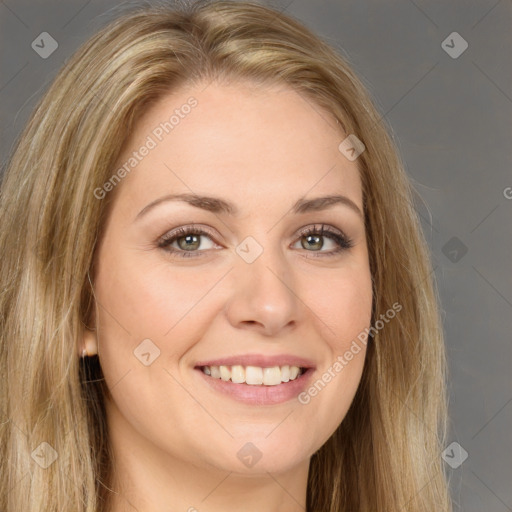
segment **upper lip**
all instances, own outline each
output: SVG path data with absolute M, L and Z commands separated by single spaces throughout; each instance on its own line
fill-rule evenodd
M 259 354 L 247 354 L 243 355 L 225 357 L 212 360 L 202 361 L 196 363 L 196 367 L 213 366 L 231 366 L 235 365 L 248 366 L 253 366 L 265 368 L 288 365 L 304 368 L 315 368 L 314 363 L 306 358 L 285 354 L 271 356 Z

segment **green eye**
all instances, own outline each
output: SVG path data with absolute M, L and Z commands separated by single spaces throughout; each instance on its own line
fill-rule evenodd
M 185 258 L 202 256 L 206 250 L 214 248 L 213 235 L 203 228 L 192 225 L 193 226 L 184 226 L 170 232 L 162 237 L 158 243 L 158 247 L 177 257 Z M 340 253 L 353 247 L 353 242 L 342 231 L 329 227 L 325 227 L 323 224 L 319 226 L 312 226 L 299 233 L 301 248 L 309 252 L 317 252 L 319 257 L 329 257 Z M 326 239 L 330 240 L 334 244 L 335 248 L 328 251 L 323 251 Z M 202 236 L 211 241 L 210 247 L 203 247 Z

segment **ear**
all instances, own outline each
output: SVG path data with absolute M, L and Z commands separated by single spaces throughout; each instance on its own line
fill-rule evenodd
M 90 316 L 88 324 L 83 323 L 83 327 L 82 336 L 77 345 L 77 348 L 79 357 L 87 357 L 92 356 L 98 354 L 98 344 L 96 324 L 96 312 L 94 307 Z M 92 327 L 89 327 L 86 325 L 92 325 Z
M 83 324 L 82 339 L 79 341 L 77 349 L 79 353 L 79 357 L 87 357 L 99 354 L 98 353 L 98 343 L 96 319 L 97 318 L 96 301 L 94 300 L 88 324 Z M 88 276 L 93 298 L 94 296 L 94 291 L 93 291 L 91 278 L 88 271 Z M 89 327 L 86 325 L 91 325 L 94 327 Z
M 99 354 L 98 353 L 98 344 L 97 339 L 96 332 L 84 327 L 81 343 L 79 345 L 79 357 L 87 357 Z

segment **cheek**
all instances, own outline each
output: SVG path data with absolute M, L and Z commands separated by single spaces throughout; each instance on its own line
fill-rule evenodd
M 297 398 L 303 407 L 305 416 L 309 418 L 314 417 L 325 440 L 331 435 L 345 416 L 352 402 L 360 382 L 365 360 L 366 350 L 365 335 L 371 323 L 372 293 L 372 285 L 369 267 L 360 267 L 358 271 L 332 273 L 322 292 L 315 288 L 315 294 L 311 293 L 309 297 L 312 303 L 316 304 L 315 312 L 319 320 L 318 325 L 322 330 L 327 349 L 321 367 L 317 368 L 317 375 L 308 388 Z
M 141 373 L 137 378 L 140 385 L 147 379 L 148 386 L 155 377 L 156 372 L 162 373 L 162 367 L 168 367 L 171 360 L 178 358 L 189 349 L 196 339 L 199 326 L 197 322 L 198 318 L 193 314 L 207 284 L 192 273 L 170 272 L 169 266 L 164 263 L 148 265 L 149 258 L 124 258 L 106 246 L 102 254 L 95 285 L 98 308 L 98 321 L 99 351 L 101 363 L 105 378 L 110 388 L 117 386 L 117 382 L 130 372 L 129 380 L 134 380 L 135 376 Z M 191 324 L 189 319 L 192 315 L 197 323 Z M 147 367 L 143 365 L 148 359 L 152 363 Z
M 199 302 L 210 284 L 198 273 L 178 271 L 170 272 L 167 262 L 160 262 L 156 265 L 149 266 L 144 258 L 120 259 L 118 264 L 114 264 L 111 257 L 106 256 L 102 261 L 96 284 L 96 291 L 99 303 L 105 307 L 100 307 L 100 315 L 103 319 L 103 327 L 107 331 L 111 328 L 118 332 L 123 331 L 123 338 L 128 337 L 133 341 L 149 338 L 162 339 L 191 312 Z
M 310 303 L 315 305 L 314 310 L 318 317 L 323 320 L 325 337 L 332 350 L 338 352 L 345 349 L 357 335 L 370 326 L 372 303 L 372 285 L 370 272 L 368 268 L 362 266 L 357 269 L 330 274 L 328 279 L 322 280 L 322 286 L 314 287 L 309 296 Z
M 112 252 L 102 258 L 95 286 L 99 312 L 99 349 L 101 365 L 106 382 L 117 408 L 126 419 L 142 433 L 151 428 L 145 420 L 151 417 L 156 430 L 150 435 L 157 436 L 163 425 L 176 430 L 184 420 L 188 425 L 198 421 L 191 412 L 181 415 L 171 414 L 161 405 L 166 403 L 171 410 L 196 411 L 193 402 L 178 383 L 184 377 L 176 369 L 176 363 L 201 337 L 210 324 L 212 307 L 210 302 L 200 300 L 212 285 L 212 276 L 208 279 L 196 272 L 171 271 L 167 262 L 149 265 L 142 258 L 121 259 Z

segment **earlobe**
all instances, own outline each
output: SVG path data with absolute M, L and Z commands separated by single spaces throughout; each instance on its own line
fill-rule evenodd
M 88 319 L 88 324 L 83 323 L 83 331 L 81 343 L 78 348 L 80 357 L 90 357 L 98 354 L 98 346 L 96 318 L 97 318 L 96 304 L 94 300 L 94 306 Z M 93 284 L 91 278 L 89 271 L 88 270 L 87 274 L 91 289 L 92 297 L 95 297 Z M 89 324 L 95 327 L 88 327 Z
M 83 333 L 83 337 L 81 346 L 79 350 L 81 357 L 89 357 L 98 354 L 98 346 L 96 334 L 96 331 L 93 331 L 86 328 Z

